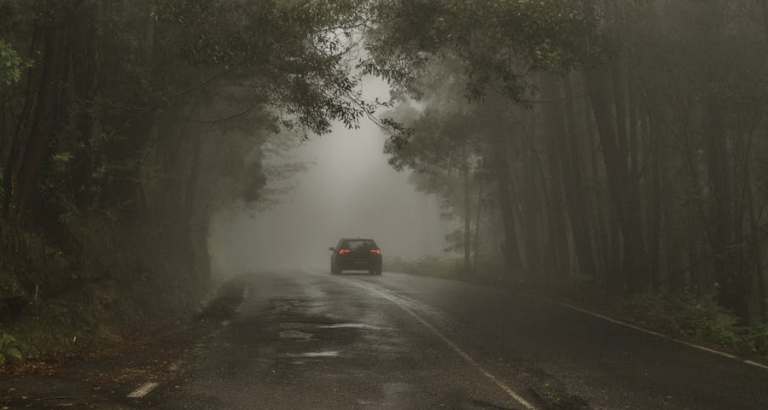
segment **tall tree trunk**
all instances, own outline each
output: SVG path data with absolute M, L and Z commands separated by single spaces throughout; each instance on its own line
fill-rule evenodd
M 761 5 L 763 21 L 763 28 L 765 32 L 766 36 L 765 41 L 766 39 L 766 43 L 768 46 L 768 0 L 761 0 Z
M 707 129 L 707 173 L 711 196 L 711 210 L 709 223 L 712 230 L 712 242 L 715 274 L 720 287 L 720 301 L 723 305 L 733 309 L 740 317 L 747 317 L 749 313 L 746 294 L 748 285 L 745 281 L 742 273 L 737 265 L 739 260 L 728 247 L 734 240 L 732 221 L 730 174 L 728 162 L 729 151 L 724 124 L 724 108 L 716 95 L 712 95 L 705 110 L 709 121 Z
M 506 134 L 497 130 L 490 138 L 492 139 L 491 143 L 494 148 L 494 176 L 496 177 L 498 189 L 498 196 L 505 237 L 502 246 L 502 251 L 505 260 L 505 264 L 509 274 L 512 274 L 519 270 L 521 261 L 518 248 L 517 229 L 515 218 L 515 206 L 512 199 L 510 183 L 510 171 L 507 157 Z
M 200 134 L 192 137 L 192 155 L 189 176 L 186 186 L 185 198 L 184 202 L 187 215 L 187 220 L 191 221 L 194 215 L 197 191 L 199 180 L 201 164 L 202 143 Z
M 478 267 L 479 256 L 480 250 L 480 236 L 482 216 L 482 207 L 484 184 L 482 179 L 480 179 L 478 190 L 475 222 L 474 241 L 474 258 L 472 264 L 476 271 Z
M 621 151 L 617 141 L 616 125 L 612 121 L 611 109 L 612 105 L 610 87 L 605 80 L 611 77 L 603 70 L 592 69 L 584 72 L 585 82 L 588 88 L 599 135 L 608 182 L 608 186 L 621 231 L 623 246 L 623 264 L 628 292 L 645 292 L 648 284 L 646 254 L 643 239 L 643 227 L 641 218 L 640 197 L 636 183 L 632 179 L 627 166 L 627 153 Z
M 38 93 L 35 88 L 35 83 L 37 79 L 37 68 L 40 64 L 36 64 L 26 70 L 25 101 L 11 144 L 8 157 L 4 170 L 5 196 L 3 206 L 3 215 L 7 218 L 11 217 L 11 213 L 14 208 L 15 197 L 17 196 L 18 176 L 19 169 L 24 151 L 24 146 L 33 124 L 35 109 L 37 103 Z M 40 60 L 40 45 L 44 33 L 44 29 L 40 27 L 36 27 L 33 32 L 30 55 L 36 60 Z
M 560 89 L 556 78 L 549 75 L 541 75 L 543 105 L 542 109 L 544 124 L 544 131 L 548 157 L 547 161 L 549 178 L 549 195 L 551 203 L 550 214 L 550 230 L 554 247 L 553 252 L 555 256 L 556 266 L 554 272 L 555 276 L 568 276 L 571 272 L 568 233 L 565 217 L 566 209 L 563 186 L 569 182 L 563 179 L 564 173 L 567 173 L 567 165 L 563 163 L 562 152 L 563 148 L 567 151 L 567 141 L 564 137 L 564 123 Z
M 524 132 L 524 144 L 525 148 L 524 163 L 522 167 L 523 175 L 521 179 L 521 192 L 513 191 L 513 195 L 520 198 L 523 204 L 523 209 L 519 211 L 519 221 L 525 240 L 522 244 L 525 257 L 523 261 L 526 272 L 539 274 L 547 269 L 552 270 L 553 258 L 544 256 L 550 254 L 551 246 L 548 241 L 545 218 L 550 207 L 546 190 L 542 189 L 544 174 L 534 139 L 537 117 L 532 112 L 525 115 L 530 125 Z
M 580 272 L 585 275 L 597 275 L 593 251 L 593 242 L 590 224 L 589 210 L 589 202 L 585 194 L 582 174 L 583 164 L 578 139 L 572 88 L 570 76 L 563 78 L 565 95 L 565 112 L 568 126 L 566 134 L 567 140 L 559 144 L 561 157 L 563 161 L 563 178 L 574 241 Z
M 589 99 L 585 99 L 582 107 L 583 111 L 586 136 L 588 146 L 585 151 L 588 157 L 589 167 L 585 167 L 586 173 L 585 177 L 591 187 L 588 196 L 592 198 L 593 206 L 586 208 L 590 211 L 590 216 L 594 223 L 593 235 L 597 257 L 596 264 L 602 276 L 603 283 L 608 283 L 608 275 L 610 267 L 610 241 L 609 236 L 610 214 L 605 207 L 605 202 L 602 189 L 597 189 L 598 181 L 603 179 L 598 159 L 599 143 L 595 131 L 593 111 Z M 580 85 L 585 88 L 582 80 Z
M 471 192 L 470 169 L 467 159 L 465 155 L 465 162 L 462 168 L 464 188 L 464 245 L 463 243 L 464 251 L 464 273 L 467 274 L 471 271 L 471 221 L 472 216 L 471 209 Z
M 23 214 L 29 212 L 38 198 L 38 186 L 41 172 L 45 162 L 49 140 L 55 131 L 57 120 L 59 86 L 64 62 L 64 26 L 65 18 L 63 6 L 59 5 L 55 8 L 50 22 L 45 28 L 45 54 L 32 131 L 20 165 L 17 190 L 12 196 L 12 203 L 10 213 L 17 218 Z
M 649 147 L 649 150 L 653 151 L 649 189 L 651 195 L 648 195 L 650 208 L 649 211 L 649 231 L 647 235 L 649 246 L 649 264 L 651 271 L 651 277 L 653 288 L 656 292 L 661 290 L 662 275 L 661 262 L 662 240 L 661 236 L 662 220 L 662 210 L 665 200 L 662 190 L 662 178 L 661 163 L 663 159 L 660 154 L 660 150 Z M 648 123 L 649 134 L 659 132 L 655 127 L 650 115 L 648 117 Z M 669 278 L 670 286 L 674 283 L 677 290 L 683 289 L 678 282 L 673 282 L 680 278 Z M 657 140 L 659 136 L 653 136 L 651 140 Z
M 763 267 L 762 253 L 760 253 L 760 243 L 755 240 L 756 251 L 756 255 L 758 282 L 758 293 L 760 300 L 760 304 L 761 318 L 763 322 L 768 322 L 768 284 L 766 280 L 766 273 Z M 762 0 L 761 3 L 763 18 L 763 24 L 766 36 L 766 44 L 768 47 L 768 0 Z M 753 234 L 757 227 L 753 225 L 752 230 Z M 753 208 L 750 208 L 752 213 L 754 213 Z
M 754 285 L 756 288 L 756 292 L 752 292 L 757 300 L 758 317 L 760 322 L 766 322 L 766 311 L 768 307 L 766 301 L 765 275 L 759 235 L 759 222 L 756 215 L 751 178 L 750 163 L 751 154 L 747 151 L 747 164 L 745 165 L 746 175 L 745 175 L 747 194 L 747 201 L 750 223 L 750 231 L 749 240 L 752 271 L 754 274 Z M 743 295 L 750 300 L 755 299 L 747 295 Z

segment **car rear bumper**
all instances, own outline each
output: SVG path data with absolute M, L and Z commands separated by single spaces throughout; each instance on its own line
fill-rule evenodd
M 381 269 L 382 261 L 377 259 L 367 258 L 361 258 L 357 259 L 353 258 L 352 259 L 342 260 L 337 260 L 337 268 L 341 270 L 360 270 Z

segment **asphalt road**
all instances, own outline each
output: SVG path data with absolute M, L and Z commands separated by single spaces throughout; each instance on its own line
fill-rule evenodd
M 235 315 L 212 316 L 207 328 L 170 335 L 157 347 L 147 347 L 129 359 L 117 357 L 106 363 L 84 365 L 59 375 L 57 388 L 40 385 L 32 391 L 36 379 L 3 380 L 0 389 L 18 391 L 67 398 L 72 403 L 94 408 L 203 409 L 617 409 L 658 410 L 671 409 L 768 410 L 768 370 L 678 344 L 508 290 L 444 280 L 390 273 L 379 276 L 347 274 L 340 276 L 319 272 L 272 272 L 249 275 L 242 283 L 242 301 Z M 128 367 L 146 370 L 116 381 L 87 379 L 89 389 L 71 381 L 104 368 Z M 132 398 L 125 397 L 143 385 L 146 395 Z M 38 400 L 35 407 L 43 408 L 46 402 Z M 162 371 L 151 371 L 152 366 L 162 367 Z

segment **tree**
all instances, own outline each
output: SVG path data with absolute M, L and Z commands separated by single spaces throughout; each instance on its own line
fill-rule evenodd
M 335 120 L 352 127 L 382 104 L 363 100 L 350 58 L 358 46 L 351 32 L 365 22 L 364 3 L 344 0 L 319 2 L 172 0 L 121 2 L 95 0 L 37 1 L 0 0 L 0 49 L 2 56 L 0 147 L 4 209 L 0 229 L 13 231 L 12 236 L 39 235 L 47 246 L 61 250 L 81 270 L 75 277 L 64 273 L 45 276 L 21 265 L 14 273 L 28 293 L 39 286 L 43 295 L 83 288 L 82 281 L 108 279 L 131 284 L 148 270 L 160 272 L 152 278 L 187 277 L 195 280 L 166 282 L 192 286 L 205 282 L 209 275 L 206 244 L 209 219 L 217 210 L 236 202 L 257 200 L 266 178 L 260 147 L 271 134 L 287 129 L 316 133 L 326 133 Z M 0 242 L 0 256 L 18 255 L 18 248 Z
M 384 76 L 397 90 L 417 98 L 422 97 L 427 88 L 420 81 L 434 62 L 446 62 L 457 65 L 463 72 L 454 75 L 462 86 L 468 102 L 478 101 L 488 94 L 501 94 L 505 98 L 528 107 L 536 89 L 532 80 L 524 73 L 537 70 L 558 69 L 575 65 L 584 51 L 587 25 L 580 13 L 566 2 L 552 1 L 531 3 L 507 2 L 484 3 L 457 1 L 421 1 L 415 2 L 381 1 L 374 8 L 375 27 L 367 33 L 367 49 L 372 58 L 360 63 L 366 72 Z M 514 220 L 509 216 L 506 223 L 508 239 L 517 236 Z M 392 146 L 401 147 L 407 145 L 396 133 Z M 514 259 L 518 249 L 512 250 L 512 241 L 508 245 L 509 258 Z M 495 160 L 498 172 L 502 172 L 506 161 Z M 519 261 L 509 260 L 510 267 L 518 265 Z M 551 239 L 555 240 L 558 234 L 554 232 Z M 510 207 L 512 200 L 505 200 Z
M 505 224 L 506 238 L 526 238 L 519 247 L 524 265 L 535 271 L 571 272 L 570 261 L 577 262 L 578 271 L 618 290 L 687 292 L 716 296 L 720 303 L 748 321 L 765 320 L 764 202 L 766 197 L 765 173 L 758 160 L 764 153 L 765 107 L 763 50 L 767 44 L 765 2 L 646 2 L 587 0 L 579 2 L 417 2 L 381 1 L 373 8 L 376 24 L 367 35 L 370 59 L 360 64 L 366 71 L 387 77 L 400 94 L 422 101 L 431 110 L 430 92 L 424 80 L 434 65 L 460 63 L 451 80 L 462 84 L 468 111 L 486 114 L 466 119 L 470 129 L 488 131 L 493 150 L 476 152 L 482 163 L 498 164 L 492 172 L 499 181 L 499 222 Z M 395 133 L 391 145 L 401 151 L 418 150 L 427 134 L 423 125 L 413 134 Z M 433 118 L 432 129 L 444 128 L 454 117 Z M 504 124 L 492 131 L 489 123 Z M 440 146 L 435 137 L 428 146 Z

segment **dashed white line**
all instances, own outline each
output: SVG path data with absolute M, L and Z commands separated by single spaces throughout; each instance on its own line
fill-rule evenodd
M 145 396 L 157 387 L 160 383 L 152 382 L 147 382 L 138 388 L 127 396 L 129 398 L 141 398 Z

